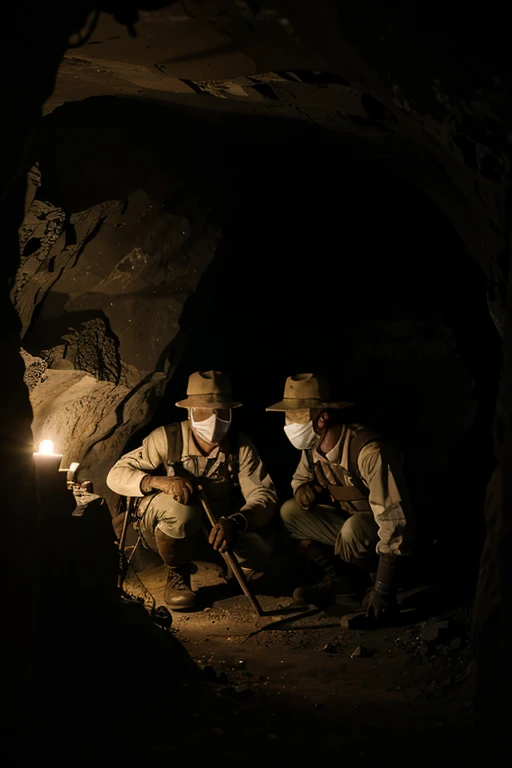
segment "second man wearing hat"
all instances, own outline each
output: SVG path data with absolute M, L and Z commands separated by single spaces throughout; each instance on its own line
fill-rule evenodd
M 286 416 L 285 432 L 293 445 L 303 453 L 292 480 L 294 498 L 284 503 L 281 509 L 281 517 L 292 538 L 296 540 L 300 552 L 323 569 L 324 575 L 320 582 L 311 588 L 299 588 L 293 593 L 296 599 L 309 602 L 335 595 L 354 593 L 354 576 L 372 573 L 372 583 L 363 602 L 368 617 L 380 619 L 394 610 L 398 566 L 409 553 L 412 545 L 413 525 L 409 499 L 399 462 L 393 451 L 375 432 L 349 421 L 352 403 L 332 400 L 328 382 L 322 375 L 307 373 L 289 377 L 286 382 L 283 400 L 266 409 L 272 411 L 284 411 Z
M 246 570 L 263 571 L 272 552 L 265 528 L 270 521 L 277 507 L 277 496 L 271 479 L 265 469 L 254 445 L 246 436 L 231 427 L 231 410 L 242 405 L 232 398 L 230 382 L 225 374 L 215 371 L 193 373 L 189 379 L 186 398 L 176 404 L 189 410 L 189 419 L 157 428 L 144 441 L 141 447 L 123 456 L 108 473 L 107 484 L 115 492 L 121 495 L 139 498 L 138 513 L 138 529 L 146 546 L 160 554 L 168 572 L 165 594 L 166 603 L 173 609 L 189 610 L 195 606 L 196 594 L 191 588 L 190 565 L 204 522 L 202 508 L 194 492 L 194 478 L 200 478 L 219 522 L 210 532 L 209 543 L 221 553 L 231 544 L 238 559 Z

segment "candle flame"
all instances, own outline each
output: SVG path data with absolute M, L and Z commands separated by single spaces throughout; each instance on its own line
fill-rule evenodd
M 50 455 L 54 455 L 54 444 L 52 440 L 45 439 L 40 442 L 39 447 L 39 454 Z

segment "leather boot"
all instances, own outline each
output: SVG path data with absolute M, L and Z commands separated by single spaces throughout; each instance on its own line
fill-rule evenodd
M 197 594 L 191 588 L 190 565 L 186 565 L 171 567 L 167 566 L 168 572 L 164 595 L 165 602 L 173 609 L 186 611 L 194 608 L 197 600 Z
M 157 528 L 154 532 L 158 551 L 168 571 L 164 595 L 165 602 L 174 610 L 190 610 L 196 606 L 197 594 L 191 589 L 190 568 L 190 562 L 197 544 L 198 534 L 180 539 L 169 537 Z
M 308 540 L 299 541 L 299 553 L 308 560 L 313 563 L 323 571 L 323 576 L 318 582 L 310 586 L 302 586 L 295 589 L 292 595 L 294 602 L 304 604 L 325 604 L 334 601 L 336 596 L 343 596 L 349 598 L 354 598 L 358 591 L 358 586 L 348 565 L 322 545 L 316 542 Z

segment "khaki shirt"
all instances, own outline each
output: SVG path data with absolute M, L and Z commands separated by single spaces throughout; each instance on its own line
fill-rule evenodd
M 108 487 L 116 493 L 126 496 L 141 497 L 145 495 L 141 490 L 140 485 L 143 477 L 165 466 L 167 477 L 176 475 L 174 467 L 168 464 L 168 442 L 165 427 L 158 427 L 143 442 L 142 446 L 122 456 L 111 469 L 106 480 Z M 271 518 L 277 506 L 277 496 L 272 480 L 265 469 L 254 445 L 250 439 L 240 432 L 236 432 L 236 443 L 238 447 L 238 480 L 245 502 L 240 511 L 254 510 L 252 521 L 256 527 L 263 525 Z M 190 421 L 182 421 L 181 425 L 182 435 L 182 448 L 181 465 L 188 475 L 208 478 L 208 494 L 211 499 L 228 498 L 232 485 L 227 468 L 227 452 L 224 443 L 214 448 L 207 457 L 202 454 L 193 437 Z
M 408 555 L 412 546 L 413 534 L 413 521 L 410 501 L 398 459 L 386 445 L 378 442 L 371 442 L 362 448 L 358 457 L 358 469 L 364 484 L 369 490 L 369 498 L 351 502 L 339 502 L 345 513 L 353 514 L 359 511 L 372 511 L 378 527 L 379 541 L 375 550 L 380 554 Z M 321 462 L 321 468 L 327 481 L 335 485 L 352 485 L 348 469 L 349 429 L 344 426 L 338 442 L 325 456 L 315 448 L 311 449 L 313 463 Z M 292 480 L 292 488 L 294 493 L 302 483 L 317 483 L 317 477 L 310 469 L 305 450 L 303 451 L 299 464 Z

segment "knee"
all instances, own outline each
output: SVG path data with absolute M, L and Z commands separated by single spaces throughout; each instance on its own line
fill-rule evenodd
M 169 495 L 161 493 L 154 499 L 153 503 L 156 513 L 156 524 L 168 535 L 175 538 L 182 538 L 190 536 L 198 532 L 203 527 L 203 517 L 201 507 L 193 505 L 184 505 L 178 502 Z
M 180 521 L 184 532 L 184 536 L 190 536 L 198 532 L 203 526 L 203 514 L 201 508 L 196 506 L 186 506 L 186 512 Z
M 293 527 L 295 522 L 303 516 L 304 512 L 295 499 L 290 499 L 283 503 L 280 509 L 280 516 L 286 528 Z
M 339 549 L 341 558 L 347 562 L 351 562 L 358 559 L 367 557 L 375 553 L 375 542 L 369 537 L 368 532 L 365 528 L 364 522 L 359 515 L 355 514 L 346 520 L 341 529 L 339 540 Z

